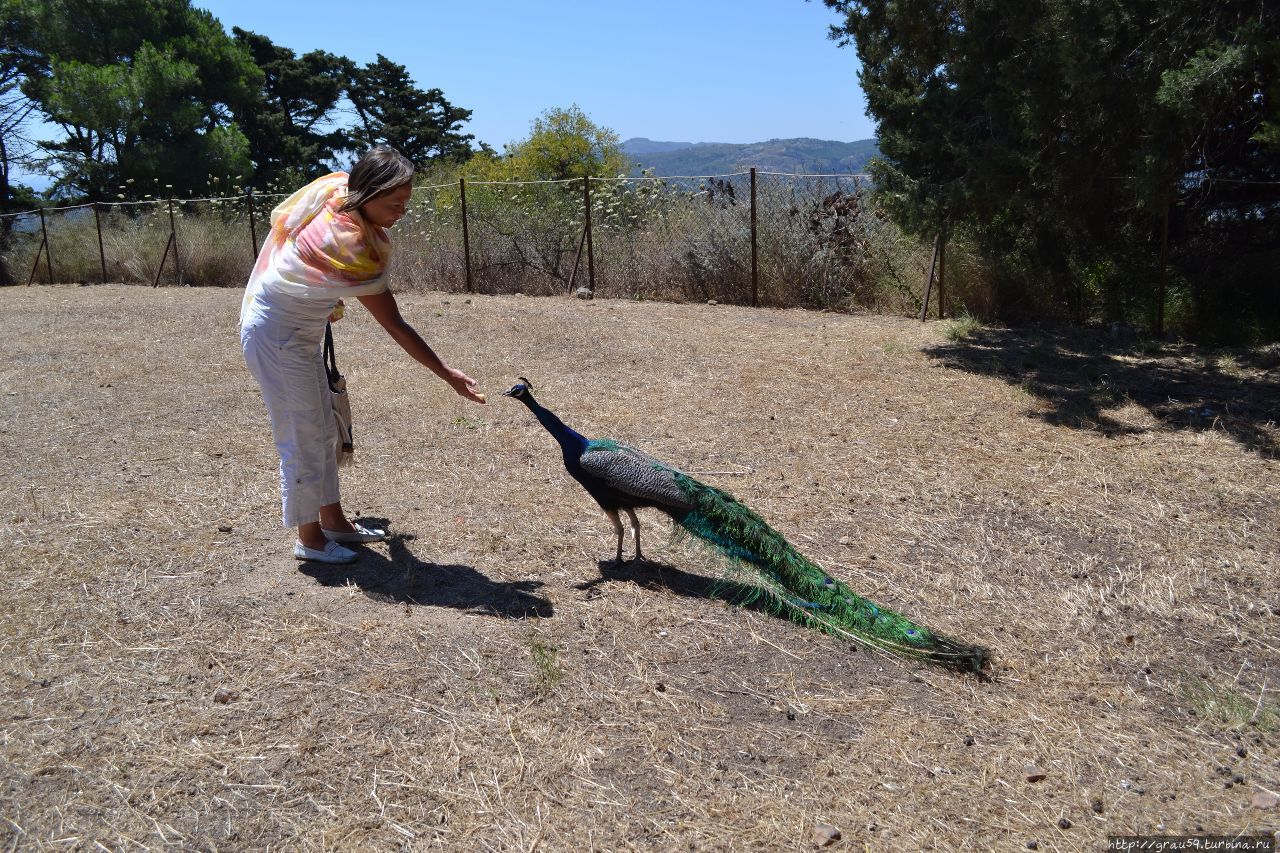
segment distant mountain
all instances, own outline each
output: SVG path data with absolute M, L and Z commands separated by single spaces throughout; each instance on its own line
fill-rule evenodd
M 623 151 L 630 155 L 644 155 L 670 152 L 693 147 L 695 143 L 680 142 L 656 141 L 641 137 L 635 137 L 622 143 Z
M 713 175 L 744 171 L 752 167 L 762 171 L 814 174 L 824 173 L 846 174 L 863 172 L 868 161 L 879 153 L 874 139 L 852 142 L 841 142 L 804 138 L 770 140 L 766 142 L 742 144 L 713 143 L 659 142 L 643 138 L 633 138 L 622 143 L 622 150 L 633 162 L 633 173 L 638 174 L 645 169 L 652 169 L 657 176 L 688 175 Z

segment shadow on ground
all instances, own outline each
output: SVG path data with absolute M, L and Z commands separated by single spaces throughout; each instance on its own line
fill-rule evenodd
M 747 610 L 777 615 L 777 607 L 772 605 L 759 587 L 720 578 L 712 578 L 687 572 L 665 563 L 647 560 L 630 561 L 617 564 L 610 560 L 598 562 L 600 576 L 590 581 L 575 585 L 576 589 L 587 591 L 589 599 L 601 595 L 600 585 L 609 582 L 631 582 L 646 590 L 664 589 L 684 597 L 719 600 Z
M 1048 405 L 1047 410 L 1033 412 L 1049 423 L 1071 428 L 1095 430 L 1109 436 L 1145 432 L 1148 428 L 1125 423 L 1110 415 L 1112 411 L 1133 403 L 1146 409 L 1166 430 L 1219 430 L 1257 453 L 1275 456 L 1280 435 L 1275 419 L 1280 409 L 1280 350 L 1208 350 L 1180 344 L 1155 344 L 1145 347 L 1098 332 L 1082 331 L 1054 332 L 981 328 L 958 341 L 925 348 L 924 353 L 950 368 L 995 377 L 1018 386 Z
M 358 586 L 368 598 L 379 602 L 454 608 L 504 618 L 550 617 L 554 614 L 551 601 L 533 593 L 544 584 L 540 581 L 493 581 L 469 565 L 440 564 L 422 560 L 413 555 L 406 544 L 416 538 L 408 534 L 393 534 L 387 540 L 390 558 L 371 548 L 351 546 L 361 555 L 356 563 L 345 565 L 302 563 L 300 570 L 324 586 Z M 360 519 L 365 523 L 386 524 L 378 519 Z

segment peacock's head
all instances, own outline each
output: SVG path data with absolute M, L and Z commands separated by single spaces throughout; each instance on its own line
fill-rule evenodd
M 524 377 L 519 377 L 519 381 L 509 389 L 503 392 L 504 396 L 520 399 L 531 397 L 532 388 L 532 384 L 530 380 Z

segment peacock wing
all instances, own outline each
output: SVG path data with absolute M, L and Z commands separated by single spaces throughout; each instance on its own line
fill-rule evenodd
M 631 447 L 614 442 L 593 442 L 579 458 L 582 468 L 589 474 L 621 492 L 633 496 L 644 503 L 671 510 L 684 510 L 692 508 L 692 503 L 677 483 L 676 471 L 653 457 Z

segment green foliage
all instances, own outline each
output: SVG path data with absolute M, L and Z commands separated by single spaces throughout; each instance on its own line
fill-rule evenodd
M 962 313 L 947 322 L 944 328 L 944 335 L 947 340 L 955 342 L 964 340 L 983 327 L 981 322 L 968 313 Z
M 535 667 L 537 684 L 542 691 L 548 692 L 557 687 L 564 677 L 564 672 L 560 664 L 558 649 L 553 645 L 549 645 L 534 635 L 530 640 L 530 651 Z
M 1274 731 L 1280 724 L 1280 709 L 1273 703 L 1264 701 L 1261 694 L 1256 699 L 1245 695 L 1233 686 L 1215 685 L 1204 679 L 1188 673 L 1183 673 L 1180 687 L 1184 697 L 1195 716 L 1204 722 L 1231 730 L 1238 730 L 1251 727 L 1264 732 Z
M 263 85 L 252 108 L 245 111 L 240 120 L 250 144 L 250 155 L 254 164 L 253 185 L 260 189 L 297 185 L 329 171 L 328 163 L 345 141 L 340 131 L 327 127 L 342 97 L 353 69 L 350 60 L 321 50 L 311 51 L 299 57 L 290 49 L 275 44 L 263 36 L 234 26 L 233 32 L 237 42 L 246 48 L 263 74 Z
M 470 156 L 472 135 L 459 132 L 460 125 L 471 118 L 471 111 L 453 106 L 438 88 L 423 91 L 415 85 L 404 67 L 379 54 L 376 61 L 352 72 L 347 95 L 356 111 L 360 123 L 348 135 L 348 146 L 360 152 L 376 144 L 390 144 L 419 166 L 425 166 L 435 159 L 463 160 Z
M 1013 5 L 987 0 L 824 0 L 846 17 L 832 35 L 857 47 L 869 112 L 878 119 L 882 160 L 872 166 L 880 202 L 908 232 L 929 237 L 945 223 L 965 226 L 996 273 L 999 315 L 1151 322 L 1156 318 L 1163 219 L 1169 210 L 1169 265 L 1189 282 L 1194 310 L 1185 332 L 1203 334 L 1248 317 L 1280 333 L 1273 278 L 1258 278 L 1255 271 L 1274 264 L 1280 236 L 1280 204 L 1265 186 L 1280 178 L 1280 157 L 1274 144 L 1277 11 L 1261 0 L 1233 0 L 1212 4 L 1180 0 L 1118 0 L 1087 4 L 1050 0 Z
M 248 142 L 231 117 L 249 107 L 261 75 L 246 51 L 232 41 L 208 12 L 191 7 L 189 0 L 98 0 L 92 4 L 65 0 L 22 0 L 13 8 L 28 42 L 23 48 L 34 58 L 23 91 L 38 103 L 47 120 L 61 126 L 67 134 L 64 140 L 44 143 L 57 193 L 104 198 L 131 182 L 154 181 L 171 184 L 178 192 L 206 191 L 209 177 L 249 173 Z
M 20 211 L 27 211 L 40 207 L 43 202 L 38 193 L 31 187 L 21 184 L 10 184 L 9 189 L 9 206 L 11 210 Z
M 558 108 L 548 109 L 532 122 L 530 137 L 508 145 L 502 158 L 485 152 L 467 163 L 467 174 L 483 180 L 558 180 L 587 177 L 614 177 L 629 173 L 629 163 L 622 151 L 618 136 L 614 131 L 596 124 L 576 104 L 566 109 Z
M 510 277 L 536 271 L 558 290 L 573 276 L 573 263 L 580 243 L 585 221 L 585 201 L 581 177 L 615 177 L 627 169 L 616 132 L 594 124 L 577 105 L 567 109 L 549 109 L 532 122 L 529 138 L 508 145 L 502 157 L 489 150 L 476 153 L 462 168 L 469 182 L 497 182 L 498 186 L 478 187 L 468 193 L 469 214 L 473 215 L 481 234 L 490 233 L 501 239 L 484 245 L 506 244 L 514 248 L 520 260 L 506 271 Z M 592 185 L 594 214 L 606 212 L 613 188 L 598 182 Z M 493 269 L 502 264 L 493 257 L 480 257 L 480 269 Z M 560 181 L 564 183 L 513 183 L 519 181 Z
M 421 167 L 440 159 L 461 161 L 471 156 L 471 135 L 459 131 L 472 112 L 451 105 L 439 89 L 420 90 L 401 66 L 379 55 L 376 61 L 360 68 L 347 58 L 318 50 L 299 55 L 261 35 L 236 27 L 232 39 L 213 16 L 182 0 L 0 0 L 0 126 L 4 131 L 0 153 L 0 204 L 7 200 L 7 167 L 14 158 L 23 101 L 8 99 L 18 86 L 48 121 L 63 129 L 65 138 L 40 143 L 40 166 L 55 179 L 54 194 L 98 199 L 137 197 L 134 187 L 164 187 L 171 195 L 218 194 L 244 183 L 262 190 L 286 191 L 332 168 L 339 152 L 361 153 L 372 144 L 391 143 Z M 357 116 L 354 126 L 343 127 L 334 119 L 345 96 Z
M 32 66 L 31 58 L 20 48 L 26 34 L 26 24 L 17 13 L 19 6 L 17 0 L 0 0 L 0 213 L 33 207 L 21 195 L 21 189 L 11 185 L 11 166 L 28 164 L 33 145 L 27 133 L 27 126 L 35 108 L 35 103 L 23 94 L 21 87 Z M 11 223 L 2 223 L 0 227 L 0 244 L 4 241 Z M 0 281 L 9 278 L 0 268 Z

